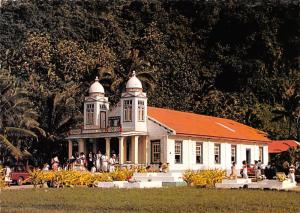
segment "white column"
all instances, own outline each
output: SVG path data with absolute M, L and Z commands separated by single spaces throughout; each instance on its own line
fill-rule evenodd
M 148 154 L 148 150 L 150 153 L 149 146 L 149 136 L 144 136 L 144 154 L 145 164 L 148 165 L 146 164 L 150 163 L 150 158 L 148 161 L 148 157 L 151 155 Z
M 85 152 L 85 147 L 84 149 L 85 145 L 84 139 L 79 139 L 78 145 L 78 149 L 79 153 L 84 152 Z
M 268 145 L 264 145 L 263 148 L 263 164 L 266 165 L 268 164 L 269 160 L 268 149 Z
M 109 158 L 110 156 L 110 138 L 105 138 L 106 144 L 106 154 Z
M 138 164 L 138 137 L 140 136 L 132 136 L 131 139 L 131 159 L 132 163 L 137 164 Z
M 72 154 L 73 150 L 72 149 L 73 147 L 72 140 L 68 140 L 68 158 L 71 159 L 72 158 Z
M 119 164 L 123 164 L 124 162 L 124 137 L 119 137 Z

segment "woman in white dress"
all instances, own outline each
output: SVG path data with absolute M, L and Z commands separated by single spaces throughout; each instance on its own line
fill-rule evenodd
M 86 169 L 85 168 L 86 162 L 86 158 L 83 152 L 81 152 L 79 158 L 80 165 L 80 169 L 81 171 L 85 171 Z
M 102 168 L 101 167 L 101 157 L 102 155 L 100 150 L 99 150 L 96 155 L 96 171 L 99 172 L 100 172 Z
M 116 155 L 114 153 L 113 156 L 110 158 L 109 163 L 109 172 L 114 172 L 115 168 L 116 159 Z
M 102 170 L 103 172 L 107 172 L 108 170 L 108 157 L 106 155 L 102 155 L 101 157 L 102 165 Z
M 293 183 L 297 182 L 295 180 L 295 166 L 292 164 L 289 169 L 288 179 L 289 178 L 290 179 L 292 183 Z
M 248 179 L 248 173 L 247 169 L 248 165 L 247 167 L 247 162 L 245 161 L 243 161 L 242 175 L 244 179 Z
M 11 173 L 11 170 L 9 166 L 10 165 L 6 165 L 4 172 L 5 177 L 4 178 L 5 182 L 9 184 L 11 181 L 11 175 L 10 177 Z

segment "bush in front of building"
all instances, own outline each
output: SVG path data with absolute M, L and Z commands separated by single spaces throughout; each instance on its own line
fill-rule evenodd
M 224 170 L 216 169 L 209 169 L 207 170 L 197 170 L 199 171 L 188 170 L 184 172 L 183 177 L 184 181 L 186 182 L 188 186 L 207 187 L 215 187 L 215 184 L 221 182 L 224 177 L 225 179 L 226 173 Z
M 30 172 L 30 176 L 29 178 L 31 183 L 36 187 L 39 185 L 47 183 L 52 183 L 50 184 L 56 187 L 64 187 L 85 186 L 93 186 L 94 183 L 99 181 L 100 182 L 108 182 L 113 181 L 112 174 L 108 173 L 98 173 L 96 174 L 88 172 L 72 171 L 73 170 L 52 171 L 54 170 L 48 171 L 34 170 Z
M 109 174 L 113 181 L 127 181 L 133 176 L 134 170 L 125 168 L 126 169 L 117 169 L 113 172 L 109 173 Z
M 0 167 L 0 189 L 2 189 L 6 187 L 7 186 L 7 182 L 5 182 L 4 168 Z

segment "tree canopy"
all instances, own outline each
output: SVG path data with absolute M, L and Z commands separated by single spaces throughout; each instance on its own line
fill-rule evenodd
M 150 105 L 188 111 L 215 116 L 230 118 L 267 132 L 272 139 L 300 139 L 300 120 L 299 23 L 299 6 L 296 1 L 261 1 L 250 0 L 240 1 L 236 0 L 226 1 L 154 1 L 150 0 L 130 1 L 67 1 L 55 0 L 51 1 L 29 0 L 12 1 L 8 0 L 3 3 L 0 9 L 0 65 L 11 73 L 27 91 L 37 113 L 40 127 L 46 131 L 45 135 L 39 134 L 40 139 L 61 141 L 67 129 L 80 124 L 81 120 L 74 117 L 80 116 L 83 101 L 89 86 L 98 74 L 113 105 L 117 102 L 123 85 L 129 73 L 135 70 L 142 80 L 147 91 Z M 63 105 L 53 111 L 56 103 Z M 58 126 L 64 124 L 63 133 Z M 77 88 L 70 93 L 69 88 Z

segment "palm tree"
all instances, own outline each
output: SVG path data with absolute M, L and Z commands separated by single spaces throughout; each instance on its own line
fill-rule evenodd
M 64 148 L 66 143 L 64 139 L 71 127 L 77 124 L 81 114 L 80 111 L 80 104 L 76 104 L 75 98 L 74 98 L 80 89 L 79 85 L 66 85 L 65 89 L 61 92 L 54 92 L 44 96 L 43 95 L 40 108 L 40 121 L 41 127 L 44 131 L 44 133 L 41 137 L 41 143 L 38 144 L 39 156 L 41 161 L 45 161 L 50 159 L 52 154 L 62 154 Z
M 18 88 L 18 83 L 16 79 L 9 74 L 11 73 L 7 70 L 1 69 L 0 74 L 0 140 L 1 144 L 0 153 L 4 156 L 10 155 L 17 159 L 25 157 L 29 155 L 28 149 L 30 148 L 30 144 L 28 142 L 32 140 L 32 138 L 37 139 L 37 135 L 30 129 L 38 128 L 39 123 L 35 120 L 36 116 L 35 111 L 30 108 L 31 104 L 29 100 L 26 97 L 26 92 Z
M 291 137 L 292 135 L 293 124 L 296 124 L 297 133 L 299 138 L 299 131 L 300 109 L 300 100 L 299 81 L 299 73 L 298 75 L 294 75 L 296 80 L 292 79 L 290 80 L 285 82 L 284 84 L 282 98 L 282 104 L 281 106 L 277 106 L 272 112 L 275 116 L 273 117 L 272 121 L 281 121 L 288 122 L 288 137 Z
M 145 90 L 153 91 L 154 87 L 155 79 L 154 75 L 155 73 L 155 67 L 148 62 L 141 58 L 138 50 L 134 49 L 127 54 L 126 58 L 121 60 L 121 65 L 119 69 L 111 70 L 104 71 L 104 70 L 99 71 L 100 79 L 104 86 L 109 86 L 111 90 L 116 97 L 119 96 L 120 91 L 124 90 L 126 83 L 131 76 L 134 70 L 136 72 L 136 76 L 140 79 L 143 84 Z

